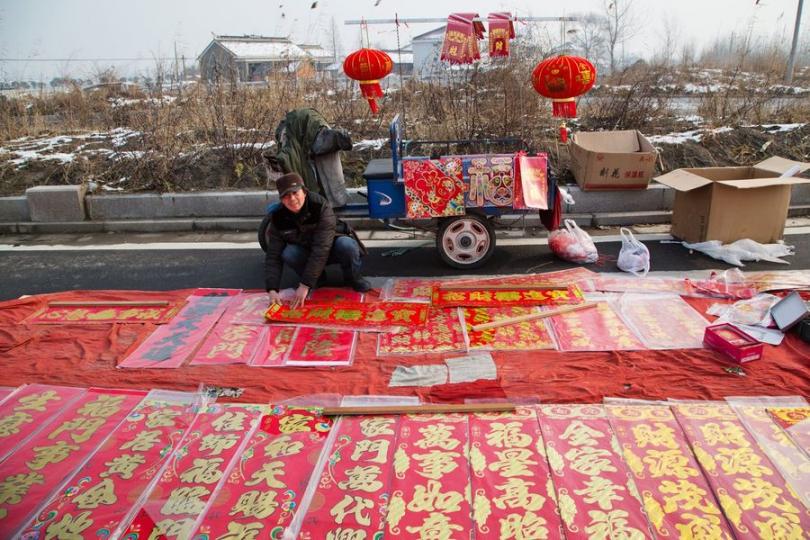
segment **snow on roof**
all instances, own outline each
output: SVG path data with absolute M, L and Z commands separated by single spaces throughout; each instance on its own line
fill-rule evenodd
M 417 40 L 430 40 L 443 39 L 445 33 L 446 25 L 444 25 L 429 31 L 413 37 L 411 41 L 412 43 Z
M 334 56 L 332 53 L 326 50 L 321 46 L 316 44 L 299 44 L 298 46 L 308 54 L 308 55 L 317 60 L 331 60 Z
M 259 37 L 249 36 L 243 37 L 217 36 L 214 41 L 218 43 L 232 53 L 239 59 L 265 59 L 267 60 L 276 59 L 299 58 L 307 55 L 303 49 L 286 38 L 270 37 Z
M 404 50 L 400 53 L 395 50 L 384 50 L 390 56 L 394 64 L 414 64 L 414 56 L 412 52 L 408 52 L 404 51 Z

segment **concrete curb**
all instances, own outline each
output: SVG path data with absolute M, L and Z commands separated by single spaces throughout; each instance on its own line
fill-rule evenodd
M 80 197 L 65 197 L 66 186 L 54 186 L 53 198 L 42 202 L 48 190 L 33 188 L 27 196 L 0 198 L 0 234 L 32 234 L 117 232 L 256 231 L 268 205 L 277 201 L 277 193 L 268 191 L 242 192 L 214 192 L 147 194 L 93 194 Z M 659 184 L 651 184 L 647 190 L 585 192 L 574 186 L 566 187 L 577 203 L 563 206 L 564 217 L 575 220 L 580 226 L 591 227 L 670 223 L 674 190 Z M 793 185 L 789 217 L 810 215 L 810 185 Z M 342 217 L 357 229 L 375 230 L 389 228 L 382 222 L 355 213 Z M 502 215 L 498 220 L 502 224 L 525 227 L 540 226 L 537 214 Z M 365 189 L 350 189 L 350 204 L 366 204 Z M 63 207 L 70 204 L 82 206 L 79 214 Z M 431 220 L 411 222 L 418 226 L 431 227 Z M 64 220 L 65 215 L 85 216 L 84 220 Z M 32 201 L 35 196 L 36 211 L 32 213 Z M 79 194 L 82 186 L 73 186 Z

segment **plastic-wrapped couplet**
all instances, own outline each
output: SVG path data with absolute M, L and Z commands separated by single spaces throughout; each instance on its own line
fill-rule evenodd
M 801 502 L 790 493 L 784 480 L 741 423 L 731 407 L 724 403 L 703 402 L 673 405 L 672 410 L 682 427 L 707 478 L 733 528 L 736 538 L 801 538 L 810 528 L 810 513 Z
M 400 327 L 423 326 L 427 319 L 429 306 L 419 303 L 376 302 L 377 303 L 337 302 L 329 305 L 310 305 L 294 309 L 284 305 L 276 304 L 270 306 L 266 313 L 266 318 L 270 321 L 276 322 L 293 323 L 310 326 L 325 327 L 344 327 L 363 331 L 389 329 Z
M 558 507 L 566 529 L 566 534 L 585 532 L 591 537 L 653 538 L 635 485 L 629 476 L 618 445 L 602 406 L 584 405 L 546 405 L 538 407 L 538 415 L 557 496 Z
M 664 405 L 634 406 L 606 405 L 605 409 L 623 452 L 624 459 L 630 469 L 643 501 L 645 509 L 656 534 L 663 538 L 674 538 L 703 537 L 729 540 L 733 538 L 729 525 L 719 508 L 683 433 L 669 407 Z
M 473 286 L 469 289 L 456 289 L 442 288 L 442 285 L 436 285 L 433 289 L 431 300 L 432 306 L 445 308 L 458 306 L 469 307 L 494 307 L 577 304 L 584 302 L 584 298 L 582 292 L 577 285 L 570 285 L 552 289 L 544 288 L 533 289 L 529 286 L 512 289 L 495 289 L 491 290 L 484 287 Z

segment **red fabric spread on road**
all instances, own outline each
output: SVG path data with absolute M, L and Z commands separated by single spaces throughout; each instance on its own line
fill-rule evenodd
M 361 334 L 356 358 L 352 367 L 328 368 L 258 368 L 241 365 L 187 366 L 176 369 L 116 369 L 115 365 L 155 329 L 153 324 L 31 325 L 21 321 L 53 300 L 98 301 L 122 301 L 163 299 L 180 304 L 193 290 L 163 292 L 123 291 L 76 291 L 44 295 L 0 303 L 0 386 L 14 386 L 26 383 L 123 388 L 195 390 L 200 383 L 246 389 L 237 402 L 275 402 L 300 395 L 330 393 L 345 395 L 387 394 L 392 395 L 418 395 L 426 400 L 447 401 L 450 395 L 437 395 L 432 388 L 388 388 L 389 377 L 397 365 L 441 363 L 442 354 L 375 358 L 376 334 Z M 557 351 L 517 352 L 492 352 L 502 393 L 491 386 L 471 383 L 467 392 L 453 384 L 452 400 L 505 397 L 518 401 L 539 399 L 544 402 L 599 402 L 605 396 L 651 399 L 720 399 L 726 396 L 782 395 L 810 395 L 810 347 L 790 332 L 780 347 L 766 345 L 763 359 L 742 365 L 747 377 L 727 373 L 724 368 L 733 365 L 711 349 L 564 353 Z M 717 299 L 687 298 L 701 313 Z

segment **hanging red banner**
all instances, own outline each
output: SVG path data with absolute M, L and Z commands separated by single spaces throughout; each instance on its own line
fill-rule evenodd
M 515 160 L 515 179 L 513 207 L 517 209 L 535 209 L 548 210 L 547 154 L 541 152 L 533 157 L 520 152 Z
M 105 439 L 143 398 L 145 391 L 105 390 L 91 388 L 62 413 L 57 420 L 21 447 L 0 466 L 0 493 L 5 494 L 0 501 L 0 538 L 15 538 L 32 521 L 53 495 L 61 492 L 65 484 L 73 477 L 76 470 L 86 463 Z M 91 497 L 90 501 L 97 505 L 99 500 Z M 54 538 L 60 536 L 51 532 L 48 537 Z
M 451 13 L 448 18 L 440 59 L 453 64 L 470 64 L 481 58 L 478 46 L 478 40 L 483 39 L 484 27 L 477 13 Z
M 562 524 L 556 508 L 554 490 L 548 465 L 544 451 L 543 439 L 534 408 L 518 408 L 514 413 L 494 414 L 475 414 L 469 416 L 471 485 L 473 513 L 476 529 L 476 537 L 521 538 L 563 538 Z
M 399 438 L 394 456 L 394 476 L 386 520 L 389 534 L 395 537 L 413 537 L 453 539 L 469 539 L 472 526 L 472 511 L 469 498 L 470 488 L 469 466 L 467 457 L 469 450 L 467 415 L 410 415 L 401 417 Z
M 377 351 L 378 356 L 383 356 L 395 354 L 407 354 L 461 352 L 466 350 L 463 327 L 458 310 L 453 308 L 445 309 L 431 309 L 426 324 L 419 328 L 395 333 L 384 333 L 379 335 Z
M 534 308 L 510 307 L 501 308 L 464 308 L 462 311 L 464 319 L 469 350 L 484 350 L 501 351 L 516 350 L 527 351 L 532 350 L 555 349 L 555 343 L 548 328 L 546 319 L 536 319 L 485 330 L 476 331 L 471 328 L 475 325 L 481 325 L 502 319 L 528 315 L 536 312 Z
M 204 515 L 218 490 L 228 476 L 232 467 L 238 460 L 244 445 L 258 426 L 261 415 L 266 411 L 267 406 L 240 404 L 213 404 L 205 407 L 200 413 L 192 431 L 179 449 L 127 529 L 126 535 L 133 535 L 138 538 L 162 538 L 169 540 L 176 538 L 191 538 L 199 518 Z M 272 474 L 268 472 L 258 480 L 262 485 L 273 482 Z
M 566 536 L 587 538 L 598 537 L 614 537 L 639 539 L 655 537 L 650 530 L 635 484 L 629 476 L 622 457 L 615 451 L 618 447 L 602 406 L 588 405 L 543 405 L 538 408 L 538 414 L 551 470 L 561 516 L 566 528 Z
M 119 537 L 123 528 L 133 518 L 136 502 L 143 493 L 148 493 L 193 422 L 199 401 L 199 395 L 176 392 L 152 390 L 116 429 L 93 456 L 73 476 L 66 489 L 56 494 L 39 512 L 38 516 L 23 532 L 25 538 L 59 537 L 72 528 L 73 533 L 85 538 Z
M 489 54 L 490 57 L 509 57 L 509 46 L 510 40 L 515 38 L 515 32 L 511 14 L 507 12 L 494 12 L 488 14 Z
M 675 404 L 672 409 L 713 489 L 725 514 L 729 518 L 737 539 L 772 538 L 802 538 L 804 531 L 810 530 L 810 512 L 788 489 L 786 483 L 752 437 L 746 430 L 731 407 L 725 403 L 711 402 Z
M 303 495 L 311 478 L 313 464 L 318 461 L 331 426 L 329 419 L 313 414 L 313 410 L 274 406 L 272 411 L 263 417 L 259 428 L 252 436 L 241 455 L 238 467 L 234 467 L 199 526 L 195 538 L 238 538 L 243 537 L 280 538 L 300 507 Z
M 336 427 L 337 433 L 327 461 L 318 481 L 313 499 L 318 505 L 311 505 L 296 538 L 382 538 L 392 478 L 395 466 L 393 462 L 394 451 L 398 448 L 397 439 L 399 416 L 350 416 L 342 418 Z
M 641 495 L 647 515 L 659 538 L 695 538 L 732 539 L 733 535 L 729 525 L 722 513 L 678 423 L 668 406 L 662 405 L 606 405 L 605 409 L 612 427 L 622 448 L 623 455 Z
M 51 423 L 76 400 L 84 394 L 86 389 L 73 387 L 34 384 L 20 386 L 4 400 L 0 406 L 0 464 L 19 447 Z
M 469 289 L 443 289 L 441 285 L 433 287 L 431 303 L 434 307 L 444 308 L 455 307 L 498 307 L 515 306 L 519 307 L 545 305 L 579 304 L 585 301 L 581 290 L 575 285 L 571 285 L 557 289 L 533 289 L 529 287 L 517 287 L 513 289 L 489 289 L 485 286 L 474 286 Z
M 375 331 L 400 327 L 422 326 L 427 319 L 430 306 L 422 303 L 407 303 L 385 302 L 366 303 L 350 302 L 336 302 L 332 304 L 310 305 L 294 309 L 288 306 L 280 304 L 274 304 L 270 306 L 265 315 L 268 321 L 323 327 L 351 327 L 356 330 Z

